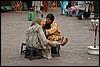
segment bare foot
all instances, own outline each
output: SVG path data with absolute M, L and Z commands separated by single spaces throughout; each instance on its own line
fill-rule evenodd
M 62 42 L 64 40 L 64 36 L 61 37 L 63 38 L 60 38 L 59 42 Z
M 61 41 L 61 45 L 64 46 L 68 41 L 67 37 L 62 43 Z

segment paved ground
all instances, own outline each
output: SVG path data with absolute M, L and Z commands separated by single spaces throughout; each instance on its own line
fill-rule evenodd
M 90 20 L 88 19 L 79 20 L 75 17 L 68 17 L 60 15 L 60 9 L 58 8 L 57 10 L 53 11 L 54 10 L 50 10 L 46 13 L 47 12 L 43 12 L 44 14 L 44 18 L 48 13 L 52 13 L 56 16 L 56 20 L 58 24 L 59 28 L 61 31 L 62 35 L 63 35 L 69 39 L 69 42 L 64 46 L 62 47 L 61 45 L 60 56 L 61 57 L 54 57 L 50 60 L 44 58 L 40 59 L 35 59 L 31 61 L 29 59 L 25 59 L 24 56 L 25 55 L 20 55 L 20 47 L 22 42 L 25 41 L 25 33 L 29 26 L 30 26 L 31 22 L 32 21 L 28 21 L 28 12 L 30 11 L 15 12 L 11 12 L 1 13 L 1 66 L 98 66 L 99 64 L 99 56 L 97 55 L 91 55 L 87 53 L 88 49 L 87 50 L 87 46 L 91 46 L 93 45 L 94 37 L 94 32 L 88 30 L 92 28 L 92 26 Z M 96 45 L 99 45 L 99 33 L 97 33 L 97 40 Z

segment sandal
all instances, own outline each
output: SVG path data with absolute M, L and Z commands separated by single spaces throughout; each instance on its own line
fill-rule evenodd
M 68 38 L 66 38 L 65 41 L 61 42 L 62 47 L 63 46 L 68 42 Z

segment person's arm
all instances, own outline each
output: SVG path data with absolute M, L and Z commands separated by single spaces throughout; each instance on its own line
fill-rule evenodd
M 54 32 L 58 30 L 58 25 L 55 23 L 52 24 L 50 29 L 46 29 L 46 36 L 48 36 L 54 34 Z
M 38 31 L 38 35 L 41 42 L 42 43 L 45 45 L 47 44 L 47 40 L 45 35 L 41 26 L 39 26 Z
M 44 45 L 50 44 L 48 45 L 52 44 L 52 46 L 59 44 L 62 44 L 57 41 L 51 41 L 45 38 L 47 37 L 45 36 L 43 30 L 41 26 L 39 26 L 38 31 L 38 35 L 41 42 L 42 45 L 43 43 L 42 47 Z

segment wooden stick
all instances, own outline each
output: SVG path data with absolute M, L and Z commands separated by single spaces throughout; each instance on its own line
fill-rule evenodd
M 96 40 L 97 32 L 98 24 L 96 24 L 95 28 L 95 32 L 94 43 L 94 48 L 96 48 Z

